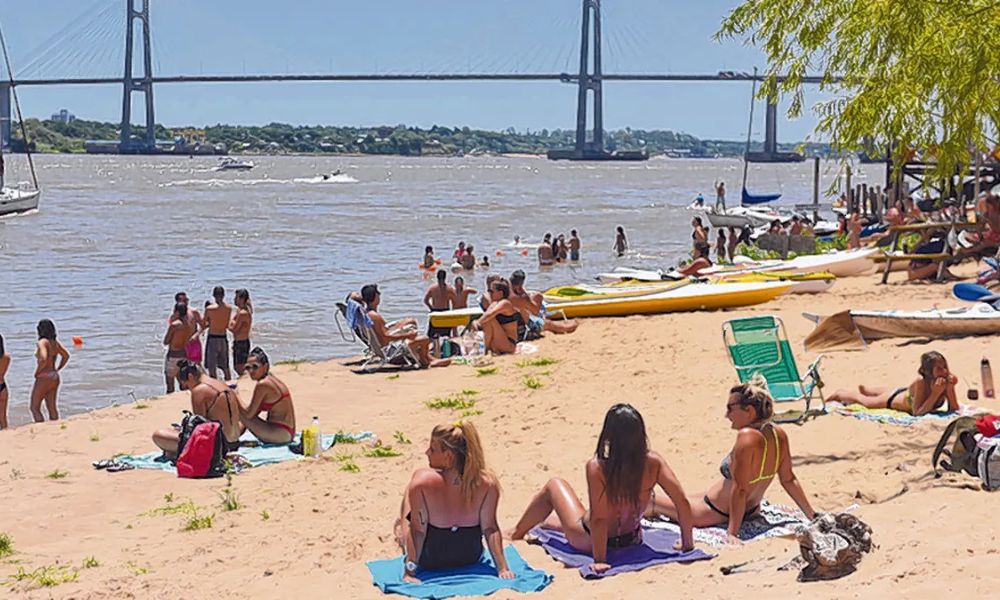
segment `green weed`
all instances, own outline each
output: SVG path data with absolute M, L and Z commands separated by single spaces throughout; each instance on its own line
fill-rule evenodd
M 476 368 L 476 377 L 482 377 L 491 375 L 496 374 L 499 370 L 498 366 L 491 366 L 487 367 Z
M 172 503 L 174 500 L 174 495 L 171 491 L 170 493 L 164 494 L 164 499 L 167 504 Z
M 92 442 L 96 442 L 100 441 L 100 439 L 99 435 L 95 434 L 91 434 L 93 435 L 90 435 L 89 440 Z
M 543 367 L 556 364 L 560 361 L 556 359 L 547 357 L 537 357 L 539 358 L 525 359 L 520 361 L 515 365 L 520 368 L 535 367 Z
M 57 469 L 47 474 L 46 477 L 55 480 L 62 479 L 68 476 L 68 471 L 64 471 Z
M 377 442 L 374 446 L 364 451 L 364 456 L 370 458 L 383 458 L 400 456 L 403 454 L 389 446 L 382 445 L 381 442 Z
M 146 513 L 148 515 L 157 515 L 164 516 L 178 514 L 197 512 L 198 507 L 190 500 L 185 501 L 185 502 L 153 509 Z M 173 500 L 173 495 L 168 493 L 169 499 L 165 498 L 169 504 Z
M 270 515 L 268 511 L 266 510 L 262 510 L 260 514 L 261 520 L 263 521 L 267 521 L 270 519 Z
M 538 378 L 531 376 L 525 376 L 523 380 L 524 386 L 530 389 L 535 390 L 540 388 L 544 385 Z
M 10 579 L 16 582 L 27 581 L 39 587 L 54 587 L 64 583 L 72 582 L 78 579 L 79 574 L 77 570 L 70 570 L 69 566 L 61 565 L 47 565 L 31 571 L 27 571 L 22 567 L 18 567 L 17 572 L 11 575 Z
M 133 408 L 137 410 L 141 410 L 145 409 L 149 407 L 149 404 L 145 402 L 139 401 L 139 402 L 134 403 Z
M 476 409 L 470 409 L 462 412 L 460 416 L 463 418 L 465 418 L 482 415 L 484 411 Z
M 67 429 L 68 425 L 64 422 L 60 424 L 60 429 L 63 430 Z
M 13 542 L 12 538 L 8 534 L 4 533 L 0 533 L 0 558 L 4 558 L 13 554 L 14 553 Z
M 85 569 L 95 568 L 100 566 L 100 563 L 95 557 L 91 556 L 84 559 L 82 564 L 82 568 Z
M 190 514 L 185 522 L 184 521 L 183 531 L 192 531 L 210 528 L 212 527 L 215 514 L 207 515 L 199 515 L 196 510 L 194 513 Z
M 222 507 L 224 511 L 234 511 L 239 509 L 240 505 L 237 494 L 232 485 L 232 471 L 231 464 L 227 461 L 226 465 L 227 467 L 225 476 L 227 481 L 226 486 L 219 494 L 222 502 Z
M 286 365 L 295 366 L 306 363 L 307 361 L 303 359 L 292 358 L 292 359 L 281 360 L 276 362 L 275 365 Z
M 353 454 L 337 454 L 334 458 L 340 465 L 339 469 L 346 472 L 357 473 L 361 471 L 360 467 L 355 463 Z
M 424 403 L 428 408 L 437 410 L 440 409 L 463 410 L 474 408 L 476 404 L 476 400 L 469 395 L 464 393 L 453 394 L 443 398 L 437 397 Z
M 131 572 L 136 575 L 143 575 L 149 573 L 149 569 L 140 565 L 133 561 L 126 562 L 126 565 Z
M 398 373 L 394 374 L 393 374 L 386 377 L 387 380 L 395 380 L 400 378 L 400 374 Z
M 335 434 L 335 445 L 353 444 L 357 444 L 358 440 L 349 433 L 342 430 L 338 430 Z
M 393 436 L 397 443 L 404 444 L 410 444 L 413 442 L 401 431 L 395 431 Z

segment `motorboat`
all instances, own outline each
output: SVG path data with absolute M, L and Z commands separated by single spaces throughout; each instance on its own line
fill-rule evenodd
M 219 171 L 245 171 L 253 169 L 255 166 L 252 161 L 246 161 L 230 157 L 223 157 L 214 170 Z

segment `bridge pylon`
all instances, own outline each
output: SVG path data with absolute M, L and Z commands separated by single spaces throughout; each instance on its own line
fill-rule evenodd
M 127 0 L 125 66 L 124 70 L 120 152 L 137 154 L 142 153 L 152 153 L 156 152 L 155 127 L 150 30 L 150 0 Z M 145 101 L 145 114 L 146 126 L 144 134 L 140 137 L 133 135 L 131 119 L 132 115 L 132 101 L 134 93 L 142 93 Z M 142 76 L 137 78 L 134 73 L 133 66 L 135 22 L 140 21 L 142 28 L 142 49 L 143 69 Z M 137 3 L 142 6 L 138 11 L 135 7 Z

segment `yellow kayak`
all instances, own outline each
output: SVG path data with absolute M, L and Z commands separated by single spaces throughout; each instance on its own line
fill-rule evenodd
M 543 293 L 546 303 L 561 305 L 565 302 L 603 298 L 626 298 L 643 296 L 682 287 L 689 284 L 690 280 L 685 279 L 680 281 L 651 281 L 631 280 L 599 285 L 581 284 L 551 288 Z M 786 281 L 795 283 L 789 293 L 818 293 L 830 289 L 837 278 L 829 273 L 819 273 L 797 274 L 789 272 L 776 271 L 772 272 L 745 271 L 739 273 L 711 275 L 707 281 L 711 283 L 752 283 L 776 281 Z
M 786 281 L 794 284 L 790 292 L 795 294 L 802 293 L 818 293 L 826 291 L 832 287 L 836 281 L 837 277 L 828 272 L 802 273 L 796 273 L 780 271 L 753 271 L 749 272 L 728 274 L 720 274 L 715 280 L 719 282 L 740 283 L 775 281 Z

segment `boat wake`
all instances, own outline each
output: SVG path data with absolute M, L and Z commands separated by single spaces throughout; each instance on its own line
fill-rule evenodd
M 320 176 L 305 178 L 296 178 L 291 181 L 296 183 L 317 184 L 333 184 L 358 183 L 358 180 L 346 174 L 340 174 L 326 177 Z
M 345 174 L 325 179 L 321 176 L 308 178 L 280 179 L 273 178 L 253 179 L 221 179 L 217 178 L 201 179 L 185 179 L 157 184 L 160 188 L 179 187 L 195 187 L 218 188 L 234 186 L 280 185 L 299 184 L 333 184 L 358 183 L 358 180 Z

